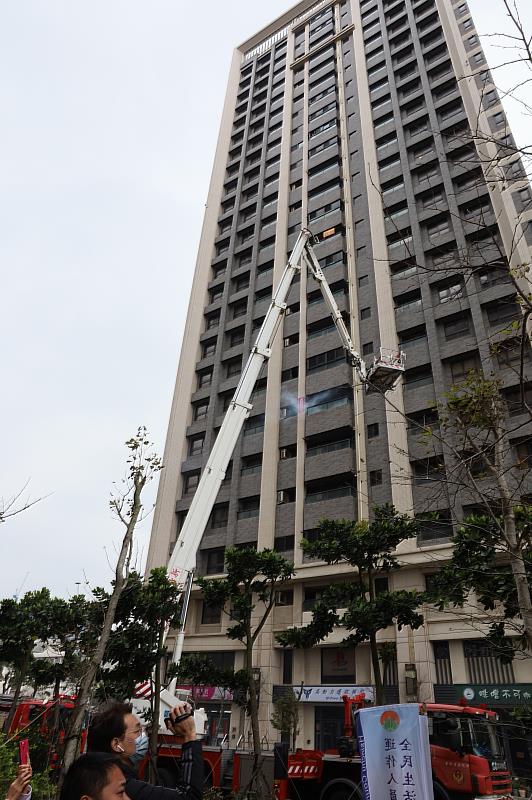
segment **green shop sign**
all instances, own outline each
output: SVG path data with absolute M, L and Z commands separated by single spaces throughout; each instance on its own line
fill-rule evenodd
M 484 704 L 488 707 L 507 706 L 532 705 L 532 683 L 514 683 L 510 684 L 456 684 L 452 687 L 455 692 L 455 703 L 466 702 L 470 705 L 477 705 Z

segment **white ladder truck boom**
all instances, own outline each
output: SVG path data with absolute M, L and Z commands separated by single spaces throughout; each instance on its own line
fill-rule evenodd
M 386 354 L 383 350 L 369 370 L 355 349 L 342 316 L 312 247 L 314 237 L 308 229 L 303 229 L 298 237 L 276 290 L 244 369 L 203 472 L 168 565 L 168 577 L 175 581 L 184 593 L 181 617 L 173 655 L 173 663 L 180 663 L 183 645 L 186 616 L 192 585 L 197 552 L 233 452 L 245 421 L 252 408 L 250 401 L 255 385 L 264 364 L 270 358 L 272 344 L 286 310 L 286 300 L 296 273 L 300 271 L 302 259 L 318 283 L 350 360 L 368 391 L 383 392 L 394 388 L 404 370 L 405 357 L 402 352 Z

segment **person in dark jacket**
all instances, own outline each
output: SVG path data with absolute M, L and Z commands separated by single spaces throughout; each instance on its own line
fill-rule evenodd
M 89 728 L 88 739 L 88 750 L 110 753 L 119 757 L 123 773 L 126 779 L 125 789 L 130 800 L 201 800 L 203 788 L 204 774 L 201 742 L 197 740 L 193 715 L 176 724 L 177 718 L 190 712 L 190 706 L 186 703 L 178 703 L 171 713 L 168 724 L 173 733 L 182 739 L 181 760 L 181 784 L 176 790 L 154 785 L 138 779 L 134 765 L 137 757 L 145 747 L 145 737 L 142 733 L 140 721 L 132 712 L 132 705 L 124 703 L 113 703 L 93 717 Z

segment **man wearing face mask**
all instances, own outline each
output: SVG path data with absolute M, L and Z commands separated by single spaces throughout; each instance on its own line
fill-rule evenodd
M 193 716 L 186 716 L 190 711 L 190 706 L 185 703 L 177 704 L 170 714 L 170 729 L 182 739 L 181 763 L 182 783 L 176 790 L 150 784 L 137 779 L 136 768 L 148 751 L 148 738 L 142 731 L 140 721 L 132 712 L 132 705 L 123 703 L 113 703 L 94 716 L 91 722 L 88 735 L 88 750 L 111 753 L 120 758 L 122 770 L 126 779 L 126 792 L 130 800 L 200 800 L 203 789 L 204 773 L 201 742 L 196 740 L 196 734 Z M 180 722 L 174 721 L 183 715 L 187 717 Z

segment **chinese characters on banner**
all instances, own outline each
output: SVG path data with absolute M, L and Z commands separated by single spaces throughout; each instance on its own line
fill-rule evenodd
M 357 716 L 357 731 L 362 769 L 362 787 L 365 800 L 433 800 L 428 723 L 426 716 L 420 716 L 418 704 L 399 704 L 390 706 L 362 709 Z

